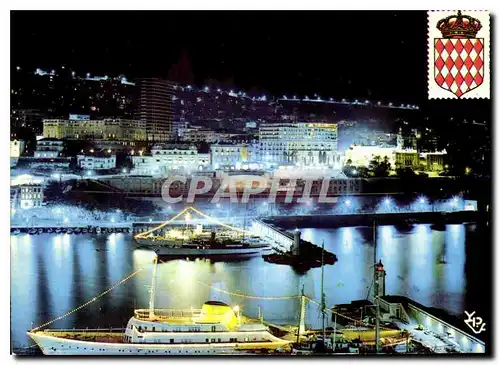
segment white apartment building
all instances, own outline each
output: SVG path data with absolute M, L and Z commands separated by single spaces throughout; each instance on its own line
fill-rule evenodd
M 11 141 L 10 142 L 10 157 L 13 158 L 17 158 L 21 156 L 21 155 L 24 151 L 25 146 L 25 142 L 22 140 L 13 140 Z
M 132 159 L 134 167 L 134 173 L 148 175 L 165 173 L 171 171 L 195 171 L 205 168 L 209 163 L 209 154 L 199 154 L 195 145 L 181 145 L 155 144 L 151 150 L 151 155 L 133 156 Z
M 64 148 L 64 141 L 54 138 L 44 138 L 37 141 L 37 145 L 34 154 L 34 158 L 45 159 L 53 159 L 59 157 Z
M 27 184 L 17 187 L 20 189 L 20 193 L 19 206 L 23 209 L 30 209 L 36 207 L 41 207 L 43 200 L 43 189 L 42 185 L 38 184 Z
M 238 169 L 243 165 L 246 165 L 260 160 L 259 146 L 250 144 L 214 144 L 210 146 L 210 154 L 211 164 L 214 169 L 228 169 L 232 167 Z
M 212 143 L 216 141 L 218 137 L 217 133 L 210 129 L 206 128 L 201 128 L 192 127 L 184 129 L 179 131 L 180 139 L 185 142 L 194 143 L 203 142 Z
M 262 162 L 267 162 L 279 164 L 293 164 L 297 166 L 323 166 L 340 167 L 340 155 L 337 151 L 337 144 L 338 136 L 336 124 L 318 123 L 307 123 L 275 123 L 261 124 L 259 128 L 259 134 L 261 158 Z
M 81 168 L 87 170 L 105 170 L 112 169 L 116 168 L 116 156 L 107 154 L 100 152 L 102 153 L 86 154 L 81 154 L 77 155 L 77 165 Z

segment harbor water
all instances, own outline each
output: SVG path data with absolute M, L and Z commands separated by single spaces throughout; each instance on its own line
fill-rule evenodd
M 70 311 L 97 296 L 134 271 L 142 269 L 138 274 L 83 308 L 50 324 L 47 328 L 120 328 L 125 326 L 135 308 L 148 308 L 154 253 L 136 249 L 131 235 L 122 233 L 97 235 L 42 234 L 38 235 L 19 234 L 11 236 L 11 345 L 15 353 L 34 345 L 25 332 Z M 477 284 L 487 285 L 489 278 L 484 278 L 487 263 L 480 260 L 489 249 L 489 239 L 481 225 L 461 224 L 436 227 L 429 224 L 419 224 L 409 227 L 381 226 L 377 228 L 377 258 L 381 259 L 386 270 L 386 294 L 404 295 L 424 305 L 444 309 L 452 314 L 462 318 L 464 310 L 479 312 L 486 321 L 491 294 Z M 159 263 L 157 274 L 155 308 L 199 308 L 205 301 L 216 300 L 239 306 L 247 316 L 257 317 L 260 310 L 266 321 L 278 324 L 298 324 L 299 300 L 291 297 L 299 295 L 303 286 L 305 295 L 319 302 L 321 297 L 320 267 L 300 274 L 289 266 L 267 263 L 260 257 L 241 261 L 175 260 Z M 339 261 L 325 267 L 325 293 L 328 306 L 367 298 L 372 284 L 373 262 L 373 233 L 371 227 L 347 227 L 335 229 L 302 229 L 302 238 L 320 246 L 324 239 L 325 249 L 336 254 Z M 310 302 L 307 307 L 306 323 L 313 328 L 321 327 L 321 316 L 317 306 Z

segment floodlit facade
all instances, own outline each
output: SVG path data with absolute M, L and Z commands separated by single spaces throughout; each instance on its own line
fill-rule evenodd
M 19 186 L 19 190 L 20 194 L 19 204 L 20 208 L 25 209 L 29 209 L 43 206 L 42 205 L 43 199 L 43 190 L 42 185 L 38 184 L 27 184 Z
M 49 138 L 61 138 L 87 140 L 109 140 L 132 141 L 146 141 L 146 123 L 140 120 L 136 120 L 116 118 L 105 118 L 107 119 L 89 120 L 53 119 L 47 119 L 43 120 L 43 136 Z
M 368 167 L 371 161 L 377 156 L 379 156 L 382 162 L 386 156 L 387 157 L 391 166 L 394 166 L 395 160 L 395 152 L 397 151 L 397 147 L 390 147 L 368 146 L 351 146 L 346 150 L 345 155 L 345 162 L 348 163 L 350 162 L 351 166 L 360 167 Z
M 214 169 L 221 169 L 233 167 L 239 169 L 242 165 L 246 165 L 259 160 L 259 147 L 251 144 L 215 144 L 210 146 L 210 150 L 211 164 Z
M 36 149 L 34 153 L 34 157 L 40 159 L 53 159 L 59 157 L 64 148 L 64 141 L 54 138 L 44 138 L 37 141 Z
M 25 142 L 22 140 L 13 140 L 11 141 L 10 142 L 10 157 L 13 158 L 17 158 L 21 156 L 21 155 L 24 151 L 25 146 Z
M 213 130 L 206 128 L 187 128 L 180 131 L 180 139 L 185 142 L 196 143 L 203 142 L 212 143 L 216 141 L 218 136 Z
M 151 155 L 133 156 L 132 159 L 134 167 L 134 173 L 141 174 L 159 174 L 171 171 L 194 171 L 202 169 L 209 164 L 209 157 L 207 153 L 202 154 L 198 153 L 196 146 L 192 145 L 179 145 L 157 144 L 151 148 Z
M 259 128 L 259 134 L 261 154 L 262 161 L 280 164 L 294 164 L 298 166 L 309 166 L 316 165 L 333 166 L 340 165 L 340 155 L 337 151 L 338 138 L 337 125 L 324 123 L 270 123 L 266 124 L 261 124 Z
M 395 152 L 395 166 L 403 168 L 407 167 L 415 169 L 419 167 L 420 165 L 420 160 L 418 152 L 415 150 L 401 150 Z
M 77 155 L 77 164 L 80 168 L 88 170 L 105 170 L 112 169 L 116 168 L 116 155 L 107 155 L 103 153 L 97 153 L 95 154 L 81 155 Z
M 421 153 L 420 155 L 421 159 L 424 159 L 424 164 L 426 171 L 440 172 L 444 170 L 445 163 L 445 159 L 448 153 L 444 150 L 442 151 L 426 153 Z

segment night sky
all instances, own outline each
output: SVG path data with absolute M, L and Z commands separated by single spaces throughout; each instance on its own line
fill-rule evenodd
M 276 94 L 289 93 L 318 94 L 327 96 L 417 103 L 426 98 L 426 15 L 425 11 L 411 12 L 345 12 L 315 11 L 285 12 L 223 12 L 207 11 L 187 12 L 169 11 L 147 12 L 143 11 L 123 12 L 12 12 L 12 66 L 51 68 L 63 64 L 83 73 L 123 73 L 130 77 L 145 75 L 167 76 L 173 63 L 178 63 L 183 51 L 190 60 L 195 83 L 202 84 L 208 77 L 231 83 L 245 89 L 257 88 Z

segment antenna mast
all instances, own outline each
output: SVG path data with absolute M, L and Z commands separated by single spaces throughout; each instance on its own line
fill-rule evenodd
M 374 289 L 374 300 L 376 308 L 376 326 L 375 331 L 376 329 L 375 337 L 376 353 L 380 353 L 380 310 L 378 297 L 379 295 L 379 285 L 377 281 L 376 273 L 377 263 L 377 243 L 376 230 L 377 224 L 375 219 L 373 225 L 373 231 L 374 253 L 374 283 L 373 287 Z
M 326 334 L 325 327 L 325 314 L 326 306 L 324 290 L 324 239 L 322 242 L 321 269 L 321 302 L 322 318 L 322 322 L 323 344 L 323 348 L 325 345 Z
M 149 305 L 149 319 L 152 320 L 154 319 L 154 309 L 155 289 L 157 267 L 158 257 L 156 256 L 153 263 L 154 263 L 152 279 L 152 282 L 149 290 L 150 294 Z

